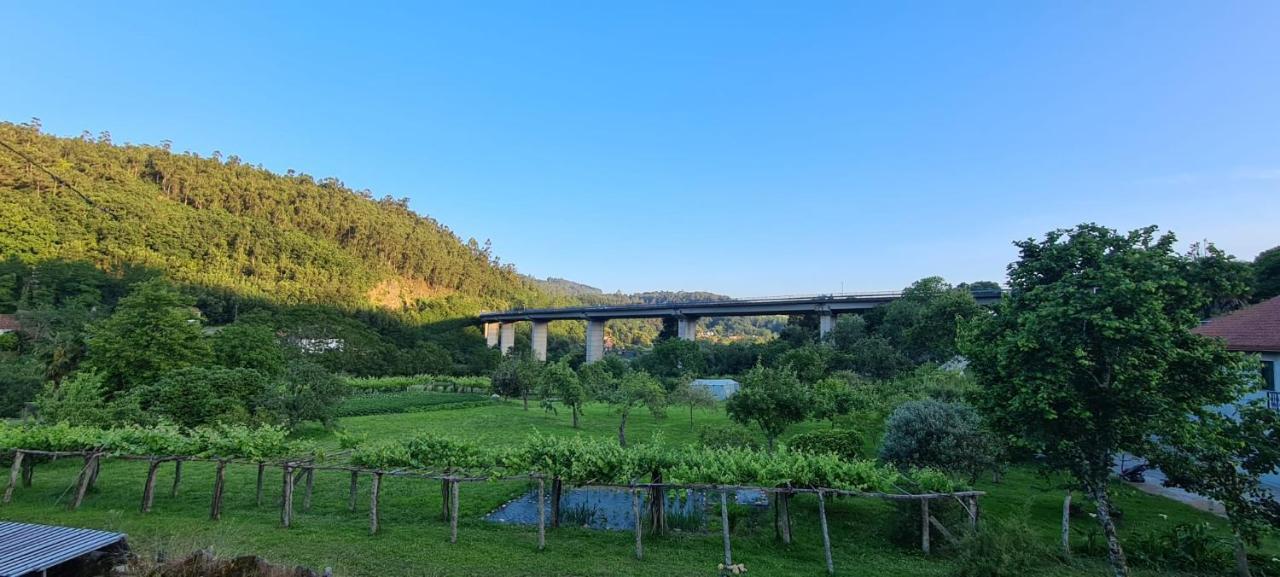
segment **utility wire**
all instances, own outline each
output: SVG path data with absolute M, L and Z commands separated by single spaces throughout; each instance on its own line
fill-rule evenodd
M 0 140 L 0 145 L 50 176 L 58 183 L 66 187 L 74 192 L 85 202 L 92 207 L 110 216 L 118 218 L 114 213 L 100 206 L 92 200 L 85 194 L 65 180 L 28 156 L 2 140 Z

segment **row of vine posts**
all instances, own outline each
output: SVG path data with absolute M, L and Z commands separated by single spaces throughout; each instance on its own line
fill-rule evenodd
M 20 449 L 14 451 L 9 481 L 3 495 L 3 503 L 9 503 L 18 484 L 31 487 L 35 462 L 31 457 L 82 457 L 85 463 L 77 478 L 69 508 L 74 510 L 80 507 L 88 490 L 94 486 L 104 457 L 148 462 L 148 471 L 143 490 L 140 511 L 148 514 L 153 506 L 157 473 L 162 463 L 173 462 L 175 467 L 171 496 L 177 496 L 182 479 L 183 462 L 211 462 L 216 464 L 209 519 L 221 519 L 226 465 L 244 464 L 257 466 L 256 498 L 258 506 L 262 505 L 264 476 L 268 467 L 281 467 L 282 474 L 281 525 L 286 528 L 293 524 L 295 487 L 300 479 L 304 482 L 302 511 L 310 511 L 315 471 L 341 471 L 350 473 L 348 510 L 356 511 L 359 476 L 365 473 L 371 477 L 369 514 L 371 535 L 379 532 L 379 501 L 383 476 L 441 481 L 442 511 L 450 525 L 450 543 L 457 543 L 460 490 L 461 483 L 489 481 L 493 478 L 435 474 L 401 469 L 387 470 L 334 465 L 330 466 L 316 465 L 313 459 L 294 459 L 275 462 L 181 456 L 148 456 L 114 455 L 98 451 L 47 451 Z M 931 551 L 931 535 L 934 529 L 951 543 L 959 542 L 957 536 L 930 513 L 930 502 L 938 500 L 955 500 L 965 509 L 969 530 L 976 530 L 979 519 L 979 497 L 986 495 L 981 491 L 963 491 L 944 493 L 907 494 L 862 492 L 825 488 L 769 487 L 658 483 L 633 483 L 625 485 L 595 484 L 587 485 L 630 491 L 635 521 L 635 554 L 637 559 L 643 559 L 641 499 L 643 491 L 649 491 L 652 499 L 661 497 L 663 491 L 670 489 L 689 489 L 719 493 L 725 567 L 733 564 L 727 496 L 730 491 L 751 490 L 773 494 L 781 502 L 796 494 L 808 493 L 816 495 L 826 569 L 829 574 L 834 574 L 831 540 L 826 512 L 827 496 L 869 498 L 897 501 L 919 501 L 921 513 L 921 550 L 927 554 Z M 546 541 L 546 476 L 537 473 L 503 477 L 497 480 L 535 480 L 538 488 L 537 549 L 544 550 Z M 558 498 L 552 498 L 552 520 L 558 519 Z M 790 542 L 790 519 L 783 519 L 785 539 Z M 552 479 L 554 493 L 558 496 L 562 480 Z

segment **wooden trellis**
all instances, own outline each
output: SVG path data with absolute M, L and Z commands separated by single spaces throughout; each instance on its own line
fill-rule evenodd
M 460 487 L 463 483 L 493 481 L 491 477 L 471 477 L 400 469 L 386 470 L 337 465 L 319 466 L 311 459 L 298 459 L 275 462 L 180 456 L 154 456 L 110 455 L 101 451 L 62 452 L 15 449 L 8 485 L 3 494 L 3 503 L 9 503 L 20 481 L 29 487 L 34 463 L 30 457 L 81 457 L 85 462 L 76 480 L 74 498 L 69 506 L 73 511 L 80 506 L 99 473 L 103 457 L 148 462 L 140 509 L 145 514 L 153 507 L 157 472 L 162 463 L 175 462 L 175 477 L 171 494 L 177 496 L 181 480 L 182 464 L 187 461 L 210 462 L 216 464 L 209 517 L 215 521 L 221 518 L 227 464 L 252 465 L 257 468 L 256 501 L 261 506 L 266 468 L 281 467 L 282 475 L 281 525 L 287 529 L 293 524 L 295 487 L 299 480 L 304 481 L 303 512 L 310 510 L 316 471 L 339 471 L 350 473 L 348 510 L 355 511 L 360 474 L 368 474 L 371 479 L 369 518 L 371 535 L 377 534 L 380 527 L 379 504 L 384 477 L 400 477 L 440 481 L 442 491 L 442 512 L 450 527 L 450 543 L 458 542 L 460 509 Z M 853 491 L 829 488 L 734 486 L 721 485 L 667 483 L 591 484 L 585 486 L 621 489 L 630 492 L 635 520 L 635 557 L 640 560 L 644 557 L 641 501 L 644 490 L 656 494 L 668 489 L 700 490 L 719 494 L 721 525 L 725 566 L 733 565 L 728 512 L 728 492 L 748 490 L 772 494 L 788 504 L 781 507 L 783 540 L 790 541 L 789 500 L 792 495 L 810 493 L 816 495 L 826 569 L 831 575 L 835 572 L 826 507 L 828 496 L 871 498 L 895 501 L 919 501 L 921 511 L 921 548 L 926 554 L 932 550 L 931 538 L 935 529 L 946 541 L 957 542 L 957 537 L 930 512 L 931 501 L 954 500 L 966 511 L 968 530 L 976 530 L 980 514 L 978 501 L 985 491 L 965 491 L 944 493 L 902 494 Z M 537 482 L 538 504 L 537 549 L 544 550 L 546 543 L 546 476 L 538 473 L 503 477 L 496 480 L 529 480 Z M 552 525 L 556 526 L 557 502 L 552 499 Z M 561 485 L 561 478 L 552 478 L 553 486 Z

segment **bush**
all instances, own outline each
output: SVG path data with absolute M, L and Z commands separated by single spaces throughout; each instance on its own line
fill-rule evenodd
M 1036 534 L 1024 521 L 1011 519 L 991 519 L 984 522 L 980 531 L 967 534 L 957 548 L 955 577 L 1018 577 L 1035 574 L 1034 568 L 1053 559 L 1054 555 L 1047 545 L 1036 539 Z M 918 523 L 918 510 L 916 518 Z
M 168 372 L 154 384 L 137 388 L 133 393 L 143 408 L 151 415 L 189 428 L 216 423 L 237 423 L 272 422 L 276 418 L 266 412 L 264 405 L 268 403 L 266 396 L 271 389 L 271 384 L 261 372 L 252 369 L 212 366 L 208 367 L 190 367 Z
M 477 394 L 460 394 L 412 391 L 397 393 L 376 393 L 352 396 L 343 401 L 335 412 L 335 416 L 342 417 L 427 411 L 466 408 L 494 404 L 488 396 Z
M 1138 534 L 1124 549 L 1134 563 L 1158 569 L 1175 569 L 1183 571 L 1216 572 L 1231 569 L 1234 561 L 1232 543 L 1228 540 L 1213 534 L 1208 523 L 1184 524 Z
M 25 404 L 35 399 L 40 392 L 44 376 L 44 368 L 40 362 L 26 358 L 12 359 L 0 358 L 0 417 L 15 417 L 20 415 Z
M 760 443 L 750 430 L 740 425 L 726 425 L 720 426 L 703 427 L 699 431 L 698 437 L 700 444 L 706 447 L 715 449 L 736 448 L 759 449 Z
M 63 380 L 60 385 L 51 382 L 46 385 L 36 401 L 39 416 L 43 421 L 51 423 L 64 423 L 83 426 L 101 426 L 108 422 L 108 412 L 105 397 L 105 377 L 98 372 L 83 370 Z
M 863 436 L 859 431 L 848 429 L 821 429 L 796 435 L 787 442 L 788 448 L 795 451 L 813 454 L 831 453 L 845 459 L 851 460 L 860 458 L 863 447 Z
M 964 474 L 974 481 L 981 472 L 996 467 L 998 457 L 997 440 L 983 426 L 979 416 L 974 408 L 966 404 L 925 399 L 902 404 L 888 418 L 880 452 L 880 459 L 902 467 L 933 468 L 955 474 Z
M 326 427 L 333 426 L 337 409 L 347 392 L 347 387 L 340 379 L 315 363 L 303 360 L 295 360 L 290 363 L 286 372 L 284 384 L 280 393 L 280 402 L 286 422 L 292 428 L 305 421 L 318 421 Z

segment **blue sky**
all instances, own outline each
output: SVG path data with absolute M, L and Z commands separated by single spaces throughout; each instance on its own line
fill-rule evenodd
M 954 281 L 1000 278 L 1015 253 L 1009 242 L 1089 220 L 1122 229 L 1157 223 L 1188 241 L 1206 238 L 1245 260 L 1280 240 L 1280 2 L 757 3 L 738 1 L 719 3 L 451 3 L 428 6 L 303 3 L 8 3 L 0 59 L 0 118 L 16 122 L 39 116 L 50 133 L 110 130 L 117 142 L 172 142 L 175 149 L 233 154 L 280 172 L 290 168 L 401 198 L 467 237 L 492 240 L 496 254 L 528 274 L 571 278 L 609 290 L 698 289 L 748 296 L 898 288 L 933 273 Z

